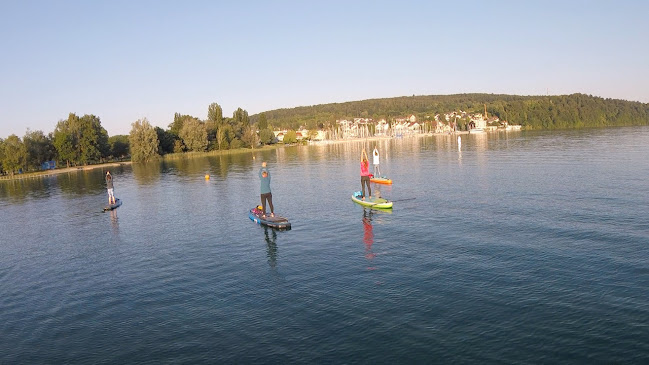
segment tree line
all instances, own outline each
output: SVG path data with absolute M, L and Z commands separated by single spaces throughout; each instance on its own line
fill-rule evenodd
M 433 120 L 435 115 L 460 110 L 471 113 L 487 113 L 511 124 L 520 124 L 525 129 L 549 129 L 616 126 L 649 125 L 649 104 L 577 94 L 553 96 L 525 96 L 490 94 L 458 94 L 450 95 L 414 96 L 365 100 L 273 110 L 250 116 L 241 107 L 234 111 L 232 117 L 224 117 L 221 106 L 215 102 L 209 105 L 206 120 L 179 113 L 175 113 L 173 122 L 165 129 L 154 127 L 145 119 L 134 122 L 129 135 L 108 136 L 98 116 L 69 114 L 68 118 L 58 122 L 53 132 L 28 131 L 23 138 L 13 135 L 0 140 L 0 173 L 13 173 L 21 171 L 38 171 L 43 162 L 53 160 L 60 166 L 76 166 L 129 158 L 135 162 L 152 160 L 169 153 L 198 152 L 244 148 L 254 148 L 261 144 L 270 144 L 275 141 L 273 128 L 295 130 L 302 127 L 312 131 L 319 129 L 335 129 L 335 120 L 359 117 L 390 120 L 415 113 L 420 121 Z M 284 138 L 285 142 L 296 141 L 295 132 L 290 130 Z
M 272 129 L 263 113 L 259 115 L 253 124 L 247 111 L 241 108 L 234 111 L 231 118 L 223 116 L 222 107 L 217 103 L 213 103 L 208 106 L 207 120 L 201 120 L 193 116 L 176 113 L 173 120 L 166 131 L 159 127 L 154 127 L 145 119 L 139 120 L 132 124 L 132 129 L 129 135 L 129 142 L 132 162 L 143 162 L 152 160 L 169 153 L 202 152 L 243 148 L 251 148 L 274 143 L 275 137 Z
M 340 119 L 367 118 L 392 120 L 396 118 L 414 114 L 422 121 L 433 120 L 435 115 L 460 110 L 471 113 L 483 113 L 486 105 L 487 113 L 511 124 L 520 124 L 525 129 L 558 129 L 592 127 L 644 125 L 649 125 L 649 104 L 580 94 L 549 96 L 524 96 L 493 94 L 458 94 L 452 95 L 409 96 L 317 105 L 267 111 L 263 113 L 268 122 L 280 128 L 294 129 L 304 125 L 308 129 L 326 129 Z M 260 115 L 252 115 L 251 118 L 254 122 Z
M 109 138 L 107 132 L 101 125 L 100 119 L 94 115 L 88 115 L 78 116 L 71 112 L 67 119 L 58 122 L 54 131 L 47 134 L 40 130 L 34 131 L 28 130 L 22 139 L 16 135 L 11 135 L 5 139 L 0 139 L 0 172 L 13 175 L 14 173 L 40 170 L 44 162 L 55 161 L 58 166 L 71 166 L 84 165 L 101 162 L 110 159 L 116 159 L 125 158 L 128 154 L 128 145 L 126 136 L 115 136 Z
M 270 144 L 274 142 L 274 134 L 264 115 L 259 115 L 253 125 L 247 112 L 240 107 L 234 112 L 232 118 L 224 117 L 221 106 L 213 102 L 208 108 L 208 118 L 204 120 L 188 115 L 176 113 L 173 121 L 166 130 L 159 127 L 154 127 L 145 119 L 134 122 L 129 135 L 118 135 L 109 137 L 107 131 L 102 127 L 100 118 L 94 115 L 79 116 L 71 112 L 67 119 L 58 121 L 53 132 L 46 134 L 42 131 L 28 131 L 21 139 L 16 134 L 0 140 L 0 173 L 9 174 L 42 170 L 43 162 L 55 160 L 57 167 L 86 165 L 129 158 L 135 162 L 152 160 L 168 153 L 199 152 L 240 148 L 245 147 L 254 148 L 262 144 Z

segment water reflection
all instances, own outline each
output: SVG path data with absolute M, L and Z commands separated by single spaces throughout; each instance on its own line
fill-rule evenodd
M 278 250 L 276 242 L 277 237 L 277 233 L 274 229 L 264 226 L 264 231 L 265 239 L 267 246 L 267 256 L 269 265 L 272 269 L 276 269 L 277 262 L 277 258 Z
M 65 173 L 57 175 L 57 182 L 62 193 L 69 196 L 94 195 L 106 190 L 104 176 L 101 169 L 94 169 L 92 170 L 80 170 L 78 171 Z
M 7 181 L 0 181 L 0 199 L 2 199 L 0 203 L 4 203 L 4 199 L 11 199 L 11 203 L 23 203 L 32 191 L 30 189 L 36 189 L 41 190 L 34 186 L 32 181 L 22 180 L 9 180 Z
M 163 162 L 155 161 L 156 162 L 142 163 L 132 163 L 132 169 L 135 180 L 139 183 L 143 185 L 151 185 L 156 183 L 159 181 L 164 163 Z
M 118 210 L 114 209 L 110 211 L 110 214 L 111 226 L 114 237 L 119 235 L 119 224 L 118 220 L 117 211 Z
M 362 220 L 364 233 L 363 237 L 363 241 L 365 245 L 365 258 L 369 261 L 374 259 L 376 255 L 372 252 L 372 246 L 374 242 L 374 235 L 372 223 L 373 210 L 363 208 L 363 216 Z M 369 270 L 373 270 L 376 268 L 370 265 L 367 269 Z

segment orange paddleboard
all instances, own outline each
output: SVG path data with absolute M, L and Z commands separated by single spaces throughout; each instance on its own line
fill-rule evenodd
M 385 184 L 389 185 L 393 184 L 391 179 L 383 178 L 378 177 L 380 178 L 371 178 L 370 181 L 376 183 L 381 184 Z

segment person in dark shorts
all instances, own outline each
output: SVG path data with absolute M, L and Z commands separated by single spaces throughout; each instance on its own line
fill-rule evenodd
M 116 202 L 114 194 L 114 189 L 112 176 L 109 171 L 107 171 L 105 179 L 107 188 L 109 205 L 115 204 Z
M 266 203 L 267 201 L 271 212 L 270 216 L 274 218 L 274 209 L 272 201 L 272 195 L 270 187 L 271 177 L 270 173 L 267 167 L 267 163 L 262 161 L 262 167 L 259 171 L 260 185 L 261 199 L 262 213 L 262 217 L 266 217 Z

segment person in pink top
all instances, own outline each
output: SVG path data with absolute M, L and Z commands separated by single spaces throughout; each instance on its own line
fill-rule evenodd
M 369 162 L 365 148 L 362 149 L 360 162 L 361 168 L 361 178 L 362 196 L 362 200 L 365 200 L 365 185 L 367 185 L 368 193 L 370 199 L 372 198 L 371 194 L 370 181 Z

